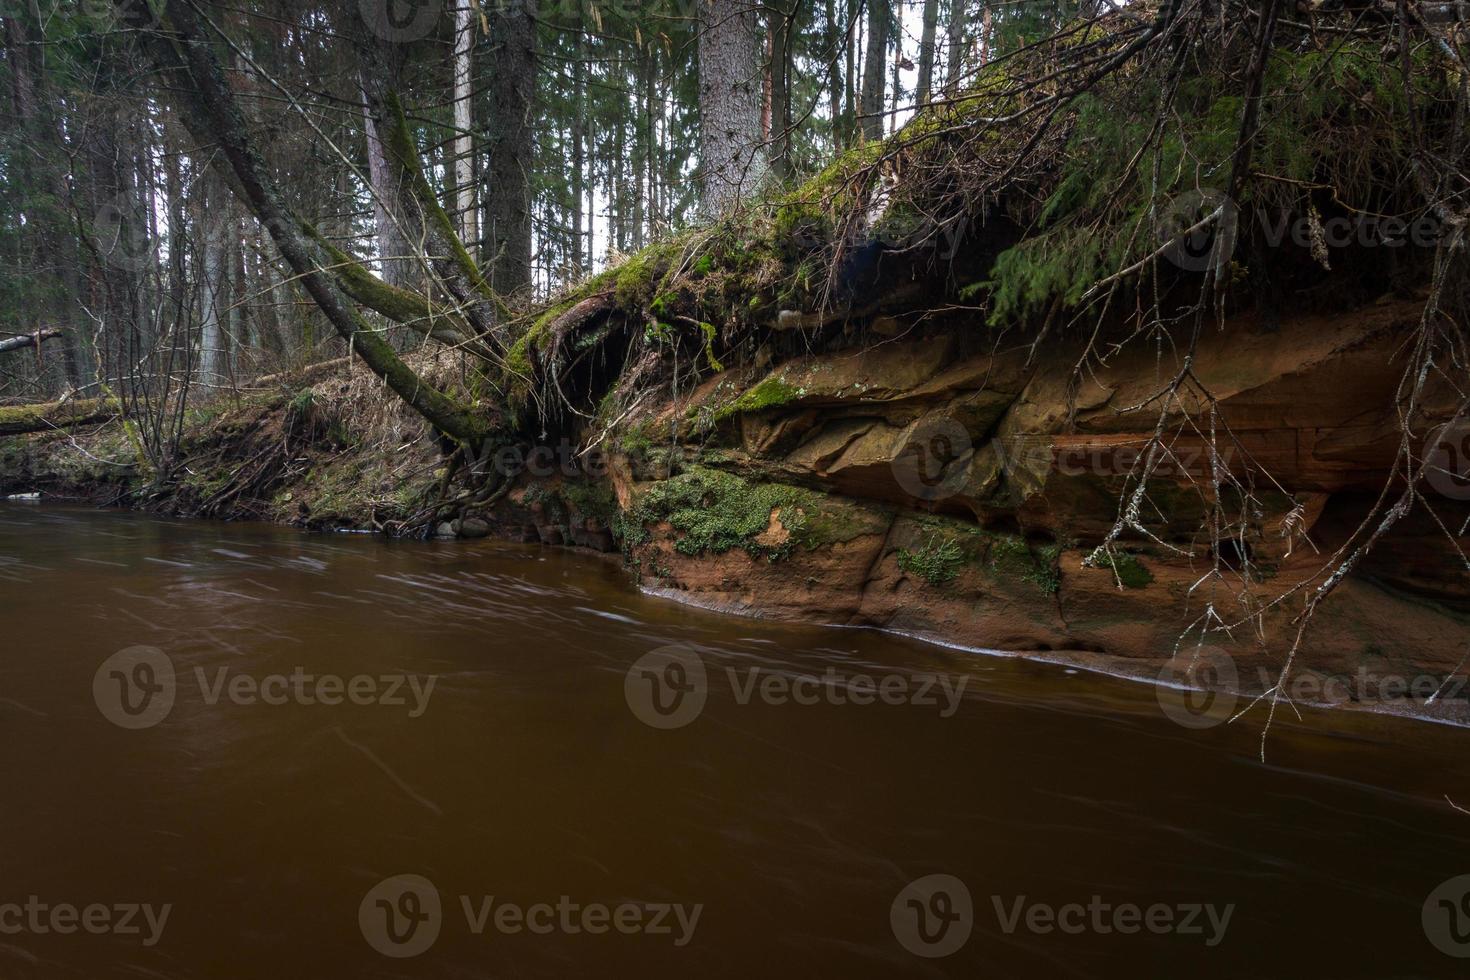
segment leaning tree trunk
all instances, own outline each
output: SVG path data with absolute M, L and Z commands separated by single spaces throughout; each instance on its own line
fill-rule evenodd
M 289 212 L 273 175 L 264 164 L 215 52 L 203 35 L 192 6 L 182 3 L 170 4 L 157 15 L 146 0 L 114 0 L 130 27 L 145 27 L 157 20 L 161 27 L 138 32 L 170 96 L 178 101 L 185 125 L 198 142 L 217 146 L 216 165 L 268 233 L 300 284 L 347 344 L 387 385 L 438 430 L 476 452 L 485 451 L 489 426 L 471 411 L 423 380 L 399 358 L 391 346 L 370 326 L 334 276 L 325 269 L 334 264 L 304 225 Z M 400 168 L 410 165 L 402 157 L 409 148 L 398 146 Z M 400 109 L 394 121 L 400 124 L 399 143 L 403 127 Z
M 755 190 L 764 175 L 765 165 L 761 145 L 761 74 L 758 67 L 759 51 L 754 6 L 741 0 L 699 0 L 699 103 L 701 124 L 702 206 L 707 215 L 723 214 Z

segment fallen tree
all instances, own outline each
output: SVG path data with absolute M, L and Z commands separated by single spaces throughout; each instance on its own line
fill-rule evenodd
M 117 417 L 120 411 L 118 403 L 112 399 L 98 399 L 78 400 L 0 407 L 0 436 L 12 436 L 105 422 Z
M 33 333 L 0 340 L 0 355 L 34 347 L 39 347 L 46 341 L 63 337 L 63 332 L 55 329 L 43 329 Z

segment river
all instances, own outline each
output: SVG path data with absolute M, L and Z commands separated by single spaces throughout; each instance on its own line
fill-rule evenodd
M 0 504 L 0 834 L 0 977 L 122 977 L 1162 977 L 1426 977 L 1462 974 L 1470 946 L 1453 877 L 1470 872 L 1470 818 L 1444 799 L 1470 805 L 1464 730 L 1386 717 L 1312 711 L 1277 724 L 1260 759 L 1260 715 L 1199 730 L 1178 724 L 1151 687 L 1044 664 L 950 650 L 865 630 L 797 626 L 728 617 L 639 594 L 616 564 L 560 550 L 491 543 L 396 543 L 360 536 L 310 536 L 274 527 L 165 521 L 116 512 Z

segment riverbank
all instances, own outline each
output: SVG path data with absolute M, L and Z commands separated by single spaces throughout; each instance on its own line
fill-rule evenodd
M 444 453 L 422 423 L 351 364 L 311 383 L 219 402 L 191 414 L 173 481 L 149 480 L 121 423 L 0 441 L 0 494 L 36 492 L 175 515 L 443 537 L 488 537 L 617 553 L 641 587 L 707 608 L 779 620 L 872 627 L 970 650 L 1000 651 L 1136 679 L 1157 680 L 1170 666 L 1192 683 L 1195 665 L 1225 656 L 1236 676 L 1215 681 L 1254 695 L 1273 685 L 1295 634 L 1304 595 L 1321 581 L 1391 475 L 1396 437 L 1391 421 L 1364 406 L 1387 404 L 1399 376 L 1395 348 L 1419 317 L 1416 300 L 1382 301 L 1353 313 L 1296 317 L 1268 332 L 1243 316 L 1201 342 L 1193 370 L 1215 392 L 1218 417 L 1230 420 L 1232 455 L 1218 454 L 1217 464 L 1256 482 L 1243 533 L 1224 541 L 1210 537 L 1212 458 L 1178 415 L 1168 465 L 1151 476 L 1142 529 L 1124 536 L 1107 563 L 1096 560 L 1156 422 L 1119 413 L 1170 368 L 1145 352 L 1116 359 L 1076 393 L 1077 412 L 1068 422 L 1066 385 L 1057 372 L 1075 352 L 1059 344 L 1033 359 L 1028 348 L 982 346 L 962 330 L 914 328 L 878 342 L 756 361 L 715 375 L 682 396 L 646 399 L 593 449 L 564 442 L 481 463 L 507 475 L 488 491 Z M 1369 556 L 1311 622 L 1290 677 L 1296 698 L 1464 721 L 1466 698 L 1454 683 L 1470 645 L 1470 582 L 1445 535 L 1423 516 L 1406 521 Z M 1393 693 L 1400 679 L 1438 679 L 1427 694 Z M 1435 507 L 1453 518 L 1466 504 L 1446 495 Z M 946 455 L 930 467 L 923 452 Z
M 1330 45 L 1302 24 L 1277 41 L 1261 131 L 1241 118 L 1239 72 L 1256 61 L 1238 32 L 1205 17 L 1197 23 L 1220 57 L 1188 64 L 1189 97 L 1159 120 L 1159 94 L 1123 75 L 1091 78 L 1099 51 L 1131 52 L 1137 22 L 1121 13 L 987 67 L 966 90 L 917 114 L 898 134 L 852 147 L 798 186 L 773 188 L 719 219 L 685 227 L 524 308 L 484 301 L 471 338 L 457 327 L 425 347 L 406 334 L 438 298 L 400 296 L 340 249 L 328 255 L 362 316 L 395 343 L 203 403 L 119 377 L 127 422 L 87 427 L 116 402 L 0 407 L 0 432 L 46 431 L 0 441 L 0 491 L 53 493 L 175 515 L 379 531 L 393 536 L 492 537 L 618 554 L 639 585 L 713 608 L 776 619 L 879 628 L 970 649 L 999 649 L 1148 678 L 1169 666 L 1189 682 L 1218 657 L 1257 686 L 1367 676 L 1375 689 L 1402 678 L 1445 684 L 1462 670 L 1470 647 L 1470 431 L 1464 399 L 1464 225 L 1425 186 L 1399 179 L 1427 157 L 1406 153 L 1402 132 L 1419 132 L 1441 159 L 1459 159 L 1454 66 L 1435 55 L 1396 83 L 1381 69 L 1385 24 Z M 1085 81 L 1086 98 L 1038 96 L 1068 74 Z M 1173 127 L 1147 169 L 1141 135 Z M 1201 185 L 1202 174 L 1235 174 L 1228 196 Z M 1395 216 L 1397 233 L 1366 234 L 1371 216 Z M 1260 143 L 1257 174 L 1230 148 Z M 1196 176 L 1181 161 L 1184 146 L 1203 153 Z M 1373 71 L 1324 72 L 1338 58 Z M 476 293 L 477 273 L 449 292 Z

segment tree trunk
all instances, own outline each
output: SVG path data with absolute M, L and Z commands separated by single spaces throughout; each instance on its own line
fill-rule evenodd
M 947 30 L 947 49 L 946 86 L 950 93 L 954 93 L 962 71 L 962 62 L 967 0 L 950 0 L 951 4 Z
M 571 129 L 572 172 L 571 177 L 572 279 L 581 280 L 584 270 L 584 259 L 591 250 L 584 244 L 583 217 L 586 165 L 584 135 L 586 48 L 582 9 L 579 3 L 575 23 L 576 43 L 573 65 L 573 99 Z
M 785 180 L 790 174 L 791 99 L 790 92 L 791 33 L 793 16 L 777 6 L 769 7 L 771 23 L 767 26 L 772 39 L 770 64 L 772 128 L 770 148 L 771 168 L 778 179 Z
M 761 113 L 759 47 L 754 8 L 741 0 L 699 0 L 700 29 L 698 41 L 702 171 L 701 200 L 702 210 L 710 216 L 726 213 L 755 190 L 764 176 L 765 166 L 760 144 Z
M 202 252 L 202 277 L 199 283 L 201 312 L 199 375 L 200 381 L 207 386 L 218 386 L 223 379 L 220 371 L 221 355 L 224 349 L 222 322 L 225 259 L 222 242 L 214 234 L 205 234 L 199 246 Z
M 628 246 L 626 230 L 625 210 L 626 190 L 625 172 L 626 164 L 626 128 L 622 120 L 618 119 L 614 124 L 614 137 L 609 199 L 610 247 L 624 253 Z
M 488 135 L 489 196 L 486 209 L 489 277 L 493 289 L 504 296 L 526 289 L 531 285 L 533 131 L 532 118 L 536 76 L 536 0 L 507 0 L 492 7 L 492 35 L 500 46 L 494 61 L 494 77 L 491 87 L 491 117 Z
M 923 17 L 916 95 L 916 101 L 919 106 L 927 105 L 931 101 L 936 51 L 936 38 L 938 19 L 938 0 L 924 0 Z
M 993 13 L 990 5 L 987 1 L 982 8 L 980 39 L 979 67 L 983 67 L 989 63 L 991 54 L 992 28 L 992 19 Z
M 633 148 L 631 163 L 631 183 L 633 196 L 632 231 L 634 249 L 641 248 L 645 242 L 646 214 L 646 162 L 651 149 L 648 144 L 643 95 L 643 83 L 648 73 L 648 61 L 645 53 L 641 53 L 636 61 L 633 84 L 629 93 L 627 114 L 632 128 Z
M 414 278 L 411 264 L 406 257 L 410 249 L 402 221 L 401 189 L 388 162 L 385 147 L 371 112 L 365 105 L 364 116 L 369 172 L 368 176 L 372 192 L 378 256 L 378 273 L 391 286 L 408 287 Z M 364 86 L 364 101 L 366 104 L 366 90 Z
M 833 149 L 841 147 L 840 120 L 842 113 L 842 77 L 840 69 L 842 58 L 839 46 L 844 40 L 837 17 L 835 0 L 825 0 L 826 55 L 830 60 L 828 76 L 829 111 L 831 120 Z
M 585 113 L 586 103 L 586 92 L 583 99 L 585 131 L 585 153 L 587 172 L 585 181 L 587 197 L 585 211 L 587 225 L 586 236 L 586 267 L 590 272 L 596 265 L 596 235 L 597 223 L 596 200 L 596 130 L 590 114 Z
M 903 50 L 903 22 L 904 4 L 900 2 L 892 7 L 894 19 L 892 27 L 893 52 L 891 106 L 889 117 L 890 132 L 896 132 L 898 127 L 898 113 L 902 95 L 902 85 L 901 70 L 904 59 Z
M 863 73 L 860 109 L 862 133 L 868 141 L 882 139 L 884 126 L 884 101 L 886 81 L 886 53 L 891 15 L 887 0 L 869 0 L 868 28 Z
M 454 81 L 454 116 L 455 136 L 453 142 L 455 184 L 457 192 L 456 208 L 458 212 L 462 239 L 467 244 L 478 242 L 479 238 L 474 161 L 472 105 L 473 94 L 472 52 L 476 36 L 476 4 L 471 0 L 459 0 L 455 14 Z
M 81 258 L 65 212 L 70 193 L 65 177 L 68 158 L 59 107 L 52 103 L 48 90 L 42 38 L 42 16 L 37 0 L 27 0 L 25 14 L 4 18 L 7 54 L 10 63 L 15 110 L 22 127 L 34 142 L 27 156 L 35 155 L 34 172 L 22 175 L 22 182 L 45 188 L 46 196 L 36 206 L 26 208 L 30 224 L 27 237 L 33 234 L 48 319 L 63 325 L 65 337 L 62 347 L 66 382 L 74 389 L 82 386 L 86 371 L 85 342 L 73 324 L 77 300 L 73 273 Z
M 847 0 L 845 57 L 843 139 L 844 145 L 852 143 L 856 135 L 857 96 L 859 76 L 858 71 L 859 65 L 858 54 L 861 30 L 860 16 L 861 0 Z
M 645 164 L 648 185 L 646 206 L 648 237 L 650 241 L 657 237 L 660 221 L 660 210 L 657 166 L 659 157 L 659 146 L 655 112 L 659 102 L 655 92 L 655 80 L 658 74 L 657 47 L 650 43 L 648 54 L 647 71 L 644 78 L 645 134 L 646 151 Z

